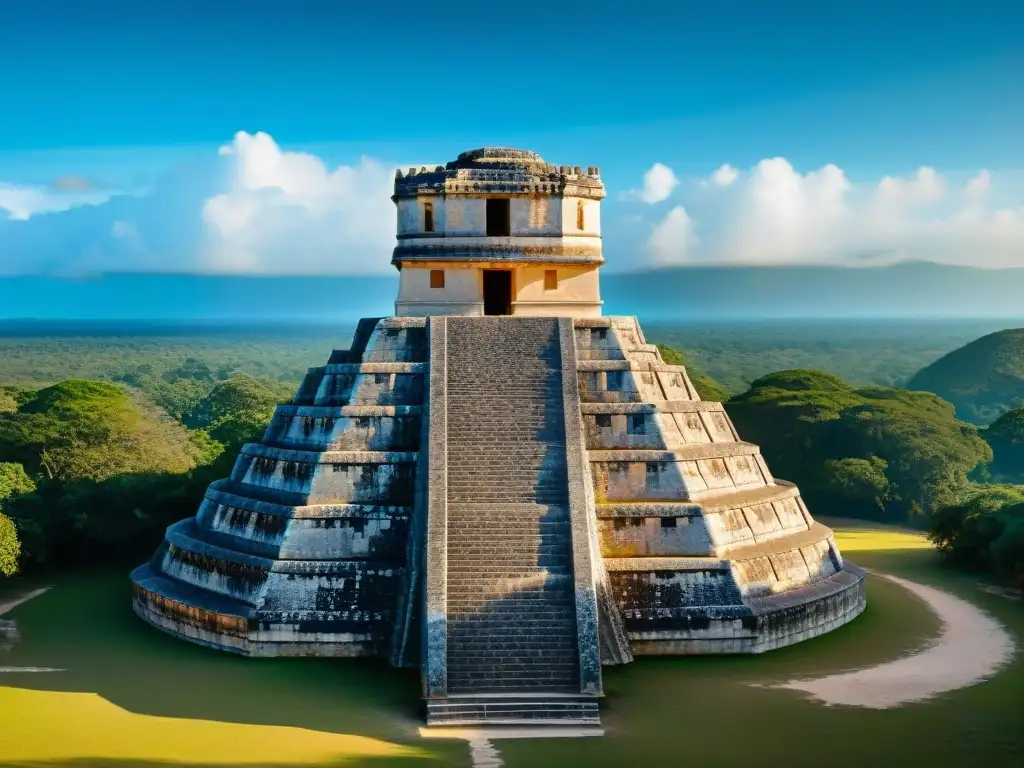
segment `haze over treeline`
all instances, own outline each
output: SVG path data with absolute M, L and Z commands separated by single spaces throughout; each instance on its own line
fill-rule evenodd
M 852 268 L 822 266 L 766 267 L 687 267 L 601 275 L 605 314 L 635 314 L 646 320 L 753 319 L 856 317 L 1024 317 L 1024 268 L 987 269 L 907 261 L 893 266 Z M 247 277 L 176 274 L 109 274 L 83 278 L 30 276 L 0 278 L 0 319 L 305 320 L 355 321 L 360 317 L 391 314 L 398 276 Z

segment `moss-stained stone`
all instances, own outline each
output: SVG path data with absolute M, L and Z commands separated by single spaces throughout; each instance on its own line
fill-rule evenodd
M 195 516 L 172 525 L 151 560 L 133 571 L 135 612 L 153 625 L 190 642 L 247 655 L 387 656 L 397 666 L 420 666 L 429 722 L 453 724 L 504 721 L 597 723 L 603 665 L 628 663 L 636 655 L 758 653 L 822 634 L 856 617 L 865 607 L 864 573 L 844 563 L 829 530 L 814 520 L 794 485 L 773 477 L 757 446 L 742 440 L 721 403 L 703 402 L 683 366 L 667 364 L 633 317 L 600 317 L 597 267 L 602 261 L 599 204 L 605 193 L 598 169 L 550 165 L 530 151 L 488 147 L 464 153 L 451 164 L 397 173 L 395 188 L 399 235 L 393 261 L 402 273 L 395 317 L 361 320 L 348 350 L 334 350 L 324 366 L 310 368 L 291 402 L 278 407 L 260 443 L 244 445 L 229 477 L 211 483 Z M 487 284 L 511 291 L 509 296 L 484 296 Z M 509 278 L 491 282 L 485 273 L 497 267 Z M 498 310 L 514 317 L 476 317 Z

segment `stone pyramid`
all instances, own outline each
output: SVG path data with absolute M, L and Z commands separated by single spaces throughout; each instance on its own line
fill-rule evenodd
M 627 662 L 637 655 L 762 652 L 827 632 L 857 616 L 865 604 L 864 574 L 842 561 L 829 529 L 812 519 L 794 485 L 772 477 L 756 446 L 740 440 L 721 404 L 700 401 L 683 367 L 664 364 L 633 318 L 440 318 L 363 320 L 350 350 L 335 352 L 326 366 L 309 371 L 292 404 L 279 406 L 261 444 L 245 446 L 229 479 L 212 483 L 196 516 L 173 525 L 153 559 L 133 572 L 135 612 L 157 627 L 193 642 L 249 655 L 388 656 L 398 665 L 421 665 L 434 722 L 465 721 L 458 694 L 532 692 L 561 695 L 535 709 L 551 720 L 597 715 L 583 698 L 600 692 L 600 665 Z
M 864 573 L 843 562 L 829 529 L 813 520 L 793 484 L 773 478 L 756 446 L 741 440 L 721 404 L 701 401 L 682 366 L 666 365 L 632 317 L 601 317 L 597 278 L 601 256 L 596 204 L 604 194 L 597 168 L 554 167 L 526 150 L 487 148 L 464 153 L 452 164 L 396 177 L 400 241 L 393 260 L 402 272 L 395 317 L 360 321 L 350 349 L 333 352 L 326 366 L 310 369 L 292 402 L 278 407 L 261 443 L 244 446 L 229 478 L 212 483 L 195 517 L 173 524 L 151 560 L 134 571 L 134 611 L 152 625 L 191 642 L 252 656 L 383 656 L 396 666 L 420 668 L 428 723 L 598 723 L 603 666 L 625 663 L 640 655 L 758 653 L 820 635 L 858 616 L 865 604 Z

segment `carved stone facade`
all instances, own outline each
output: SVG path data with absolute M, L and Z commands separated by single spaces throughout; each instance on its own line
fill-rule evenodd
M 773 477 L 755 445 L 742 441 L 721 404 L 701 401 L 683 367 L 665 364 L 656 347 L 647 344 L 636 319 L 583 316 L 479 318 L 467 316 L 395 317 L 361 321 L 350 349 L 333 352 L 327 364 L 310 370 L 291 403 L 279 406 L 260 444 L 245 446 L 229 478 L 212 483 L 196 516 L 171 526 L 151 561 L 133 571 L 135 611 L 150 623 L 182 639 L 247 655 L 387 656 L 394 665 L 420 667 L 430 723 L 597 723 L 602 665 L 625 663 L 640 655 L 762 652 L 822 634 L 858 616 L 865 604 L 864 573 L 843 561 L 829 529 L 814 521 L 794 485 Z M 532 153 L 522 153 L 510 169 L 497 169 L 490 184 L 568 184 Z M 450 168 L 420 174 L 427 187 L 468 179 L 445 176 Z M 508 150 L 478 150 L 504 164 Z M 452 285 L 475 268 L 452 268 Z M 402 194 L 420 188 L 402 176 Z
M 393 198 L 398 213 L 397 244 L 391 261 L 401 272 L 395 315 L 416 316 L 497 314 L 586 317 L 600 315 L 601 302 L 596 269 L 603 262 L 600 221 L 600 201 L 605 195 L 598 169 L 550 165 L 534 152 L 499 147 L 467 151 L 445 166 L 397 171 Z M 486 273 L 496 270 L 510 272 L 507 287 L 489 288 Z M 505 291 L 508 296 L 492 308 L 486 298 L 489 290 Z M 445 279 L 431 284 L 430 271 L 445 271 Z

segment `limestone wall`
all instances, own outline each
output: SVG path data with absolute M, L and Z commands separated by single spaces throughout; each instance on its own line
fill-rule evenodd
M 583 267 L 554 265 L 550 267 L 524 265 L 515 270 L 514 281 L 513 314 L 571 317 L 599 316 L 601 309 L 598 269 L 589 265 Z M 545 289 L 545 273 L 553 269 L 557 274 L 557 287 L 552 290 Z
M 562 197 L 561 202 L 561 220 L 562 224 L 561 231 L 566 235 L 582 234 L 597 237 L 601 236 L 600 207 L 600 200 L 588 199 L 573 197 Z M 581 204 L 583 208 L 583 229 L 578 228 L 578 211 Z
M 497 267 L 512 270 L 512 314 L 533 316 L 596 317 L 600 315 L 601 303 L 597 268 L 593 265 L 545 264 L 514 262 L 504 265 L 486 261 L 470 262 L 439 261 L 435 262 L 408 262 L 401 271 L 396 313 L 404 317 L 416 317 L 446 315 L 481 316 L 484 311 L 482 270 Z M 444 270 L 444 288 L 430 287 L 431 270 Z M 552 270 L 557 273 L 557 288 L 545 289 L 545 273 Z
M 343 656 L 377 654 L 386 651 L 399 589 L 404 577 L 408 531 L 415 494 L 416 462 L 422 437 L 420 422 L 426 345 L 423 321 L 388 319 L 359 326 L 351 350 L 333 353 L 329 364 L 309 371 L 292 404 L 278 407 L 261 443 L 244 446 L 229 477 L 211 485 L 196 516 L 169 527 L 166 540 L 150 563 L 134 571 L 136 612 L 160 628 L 195 642 L 253 655 L 307 654 Z
M 398 236 L 431 235 L 424 228 L 424 208 L 427 203 L 433 206 L 434 233 L 440 237 L 462 237 L 469 236 L 486 237 L 486 197 L 422 195 L 415 199 L 399 199 L 396 203 L 398 214 Z M 510 196 L 510 229 L 512 237 L 527 236 L 554 236 L 562 233 L 573 234 L 580 232 L 576 227 L 576 198 L 564 198 L 552 195 Z M 587 234 L 599 234 L 598 210 L 599 200 L 586 200 L 583 204 L 595 206 L 586 210 L 586 219 L 593 219 L 594 225 L 582 231 Z M 563 228 L 563 208 L 569 215 Z
M 794 485 L 774 479 L 756 446 L 742 441 L 721 404 L 701 402 L 683 368 L 666 365 L 632 318 L 603 318 L 575 321 L 583 425 L 594 488 L 602 552 L 629 635 L 636 653 L 755 652 L 814 632 L 799 622 L 823 629 L 814 610 L 802 611 L 790 606 L 784 629 L 771 629 L 757 611 L 774 611 L 776 603 L 765 602 L 810 589 L 858 591 L 860 581 L 848 578 L 829 530 L 812 520 Z M 851 619 L 863 606 L 863 601 L 835 598 L 837 622 Z

